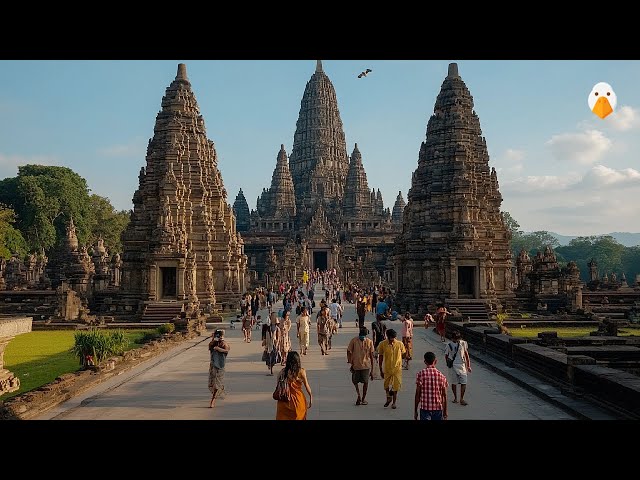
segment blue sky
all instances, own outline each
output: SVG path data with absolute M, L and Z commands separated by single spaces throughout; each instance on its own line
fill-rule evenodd
M 39 163 L 68 166 L 85 178 L 93 192 L 109 198 L 118 209 L 129 209 L 141 166 L 145 166 L 145 153 L 165 89 L 174 78 L 178 62 L 185 64 L 207 128 L 208 137 L 215 142 L 222 176 L 231 204 L 241 186 L 252 210 L 263 187 L 268 187 L 281 143 L 290 155 L 303 90 L 315 67 L 315 60 L 205 61 L 174 60 L 160 61 L 75 61 L 0 61 L 0 178 L 16 175 L 18 164 Z M 640 88 L 640 61 L 491 61 L 451 59 L 459 64 L 459 73 L 471 91 L 490 153 L 490 165 L 497 168 L 504 209 L 511 212 L 525 230 L 548 230 L 567 235 L 583 235 L 620 231 L 640 232 Z M 335 86 L 350 155 L 357 141 L 370 186 L 381 189 L 386 206 L 392 207 L 399 190 L 406 198 L 419 149 L 449 61 L 324 60 L 324 69 Z M 586 101 L 593 85 L 602 81 L 610 83 L 619 98 L 616 112 L 602 121 L 590 111 Z M 360 80 L 356 75 L 367 67 L 374 73 Z

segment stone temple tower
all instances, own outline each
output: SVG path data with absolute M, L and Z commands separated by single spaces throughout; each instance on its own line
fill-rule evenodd
M 489 156 L 478 117 L 473 109 L 473 98 L 458 72 L 458 65 L 449 64 L 449 70 L 435 103 L 434 112 L 428 123 L 425 142 L 420 147 L 418 166 L 414 173 L 403 217 L 403 232 L 397 238 L 394 258 L 398 300 L 404 308 L 414 311 L 422 310 L 428 303 L 453 300 L 483 300 L 487 303 L 501 301 L 513 297 L 510 287 L 511 265 L 510 234 L 502 219 L 500 208 L 502 201 L 495 169 L 489 167 Z
M 207 138 L 204 122 L 187 76 L 186 66 L 180 63 L 175 79 L 166 90 L 156 121 L 153 138 L 149 141 L 146 158 L 146 166 L 141 169 L 138 188 L 133 197 L 134 207 L 130 223 L 122 236 L 123 246 L 122 293 L 139 300 L 137 312 L 141 313 L 154 302 L 197 305 L 204 311 L 211 311 L 216 303 L 235 303 L 239 294 L 245 290 L 244 283 L 246 264 L 242 239 L 236 232 L 235 217 L 227 201 L 227 196 L 217 164 L 217 157 L 213 142 Z
M 233 205 L 233 210 L 237 220 L 236 226 L 238 232 L 243 232 L 248 230 L 250 225 L 250 213 L 247 201 L 241 188 L 237 195 Z
M 289 162 L 290 170 L 294 185 L 297 204 L 297 213 L 304 219 L 312 215 L 318 201 L 324 201 L 331 211 L 338 206 L 342 198 L 349 165 L 344 131 L 338 108 L 336 93 L 333 84 L 323 70 L 322 63 L 318 60 L 315 72 L 307 83 L 303 96 L 295 133 L 293 147 Z

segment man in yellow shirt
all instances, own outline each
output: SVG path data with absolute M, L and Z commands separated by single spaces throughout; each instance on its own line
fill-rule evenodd
M 401 389 L 402 383 L 402 360 L 406 353 L 406 349 L 402 342 L 396 340 L 397 334 L 394 329 L 387 329 L 386 334 L 387 340 L 380 343 L 377 348 L 379 364 L 384 382 L 384 386 L 386 393 L 386 402 L 383 407 L 388 407 L 392 402 L 392 409 L 396 409 L 397 392 Z

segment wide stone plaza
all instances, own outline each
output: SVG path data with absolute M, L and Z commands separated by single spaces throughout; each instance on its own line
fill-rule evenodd
M 254 331 L 251 343 L 243 343 L 241 328 L 226 329 L 226 336 L 232 346 L 227 361 L 225 381 L 226 396 L 218 401 L 214 409 L 207 408 L 211 395 L 207 387 L 209 359 L 208 336 L 202 336 L 144 364 L 124 375 L 113 379 L 43 414 L 39 419 L 73 420 L 192 420 L 196 419 L 241 420 L 275 420 L 276 402 L 271 398 L 277 377 L 267 376 L 268 371 L 261 359 L 262 350 L 259 331 Z M 308 414 L 310 420 L 412 420 L 416 373 L 424 365 L 417 357 L 430 350 L 438 354 L 438 368 L 445 372 L 443 345 L 435 332 L 417 326 L 414 344 L 415 357 L 408 371 L 403 371 L 403 390 L 398 394 L 398 409 L 383 408 L 385 397 L 380 376 L 369 383 L 368 406 L 355 406 L 356 396 L 346 360 L 346 345 L 357 333 L 354 305 L 347 305 L 342 329 L 334 336 L 330 355 L 321 357 L 315 334 L 311 334 L 310 353 L 303 358 L 303 366 L 307 371 L 314 399 Z M 575 417 L 490 370 L 472 359 L 472 372 L 469 376 L 467 399 L 470 405 L 449 404 L 449 420 L 569 420 Z M 389 322 L 389 327 L 401 331 L 400 322 Z M 366 321 L 368 326 L 374 317 L 370 313 Z M 280 367 L 276 366 L 273 371 L 276 375 Z M 293 334 L 293 344 L 298 344 Z

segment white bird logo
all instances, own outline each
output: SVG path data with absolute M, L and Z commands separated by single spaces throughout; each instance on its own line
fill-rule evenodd
M 617 103 L 617 97 L 611 86 L 605 82 L 598 82 L 593 88 L 588 98 L 588 104 L 593 113 L 603 119 L 613 112 L 615 110 Z

